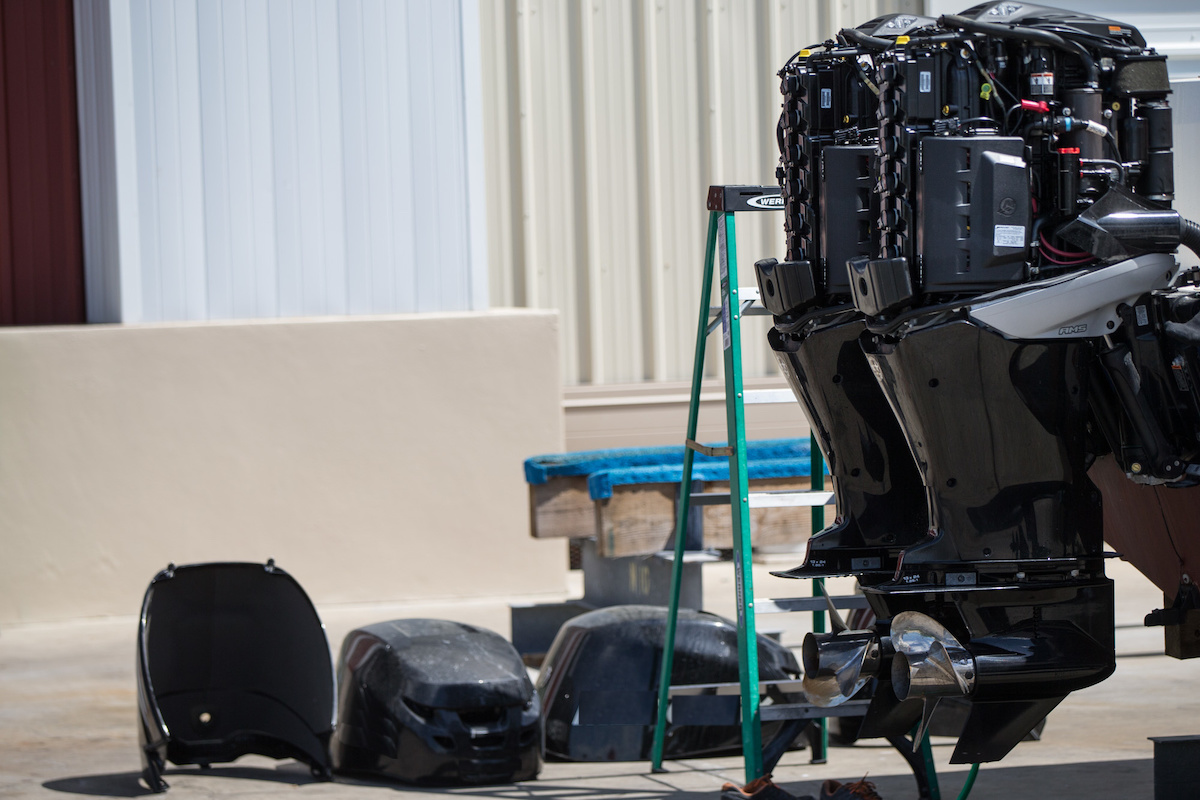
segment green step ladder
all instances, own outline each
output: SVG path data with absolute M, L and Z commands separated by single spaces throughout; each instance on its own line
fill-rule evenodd
M 740 320 L 749 313 L 770 313 L 753 307 L 758 298 L 758 288 L 738 288 L 735 214 L 739 212 L 783 210 L 783 203 L 778 186 L 710 186 L 707 203 L 709 218 L 680 495 L 675 532 L 670 599 L 661 667 L 652 752 L 652 770 L 662 771 L 669 697 L 707 691 L 725 692 L 735 685 L 670 686 L 688 515 L 693 502 L 704 504 L 723 501 L 683 489 L 690 486 L 695 452 L 729 457 L 730 491 L 737 613 L 741 733 L 746 784 L 764 775 L 761 725 L 764 719 L 815 719 L 820 733 L 812 743 L 812 762 L 824 764 L 828 743 L 825 717 L 863 715 L 869 700 L 851 700 L 835 708 L 818 708 L 804 704 L 775 704 L 760 710 L 760 692 L 768 684 L 759 682 L 755 613 L 812 611 L 814 632 L 825 632 L 825 607 L 866 608 L 865 597 L 826 598 L 822 579 L 814 579 L 812 597 L 762 601 L 756 609 L 753 587 L 750 508 L 768 506 L 811 506 L 813 534 L 824 528 L 824 506 L 833 500 L 832 492 L 824 491 L 825 462 L 814 438 L 810 448 L 811 492 L 748 492 L 744 406 L 756 402 L 779 402 L 781 398 L 755 397 L 779 392 L 766 389 L 754 394 L 743 389 Z M 727 436 L 727 447 L 706 447 L 695 440 L 707 337 L 719 326 L 722 330 Z M 905 756 L 916 774 L 922 765 L 926 784 L 921 787 L 921 796 L 936 800 L 940 797 L 927 736 L 916 753 Z M 719 263 L 720 307 L 710 307 L 714 268 Z M 780 685 L 783 690 L 798 691 L 800 687 Z M 789 390 L 783 400 L 795 402 Z M 901 741 L 891 742 L 903 753 Z
M 832 494 L 824 491 L 824 465 L 821 453 L 814 440 L 810 448 L 812 492 L 750 494 L 748 489 L 744 406 L 757 400 L 743 389 L 740 318 L 756 311 L 757 289 L 738 288 L 735 212 L 783 210 L 778 186 L 711 186 L 708 197 L 709 219 L 681 487 L 690 487 L 694 453 L 729 456 L 731 510 L 736 590 L 742 738 L 747 784 L 763 773 L 757 646 L 750 535 L 750 508 L 762 505 L 811 505 L 813 533 L 824 528 L 824 505 L 830 501 Z M 652 769 L 662 769 L 667 711 L 673 688 L 686 691 L 688 687 L 670 687 L 687 518 L 693 498 L 691 492 L 681 490 L 675 535 L 675 554 L 652 754 Z M 707 338 L 720 325 L 722 332 L 728 446 L 718 449 L 696 443 L 699 403 Z M 826 626 L 821 581 L 815 580 L 812 602 L 783 601 L 772 604 L 771 611 L 812 610 L 814 631 L 823 632 Z M 720 263 L 720 308 L 709 307 L 714 265 Z M 824 761 L 827 733 L 821 719 L 820 739 L 814 743 L 814 762 Z M 778 398 L 763 397 L 763 402 L 779 402 Z M 796 402 L 788 390 L 785 401 Z

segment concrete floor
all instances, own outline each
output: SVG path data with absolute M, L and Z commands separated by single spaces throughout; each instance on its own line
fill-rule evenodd
M 65 794 L 131 798 L 148 793 L 138 778 L 134 668 L 135 621 L 134 617 L 0 629 L 0 798 L 47 800 Z M 1162 654 L 1162 630 L 1142 628 L 1144 613 L 1161 605 L 1161 595 L 1135 569 L 1116 561 L 1109 569 L 1117 584 L 1117 672 L 1107 682 L 1069 696 L 1050 717 L 1042 741 L 1021 743 L 1003 762 L 982 766 L 972 799 L 1053 798 L 1064 800 L 1131 800 L 1154 797 L 1151 736 L 1200 734 L 1200 660 L 1179 662 Z M 723 781 L 742 782 L 742 766 L 738 757 L 668 763 L 668 772 L 651 776 L 647 763 L 589 764 L 546 764 L 538 781 L 482 788 L 430 790 L 338 778 L 334 783 L 313 783 L 305 766 L 250 756 L 235 763 L 206 770 L 170 767 L 167 776 L 173 797 L 209 797 L 382 800 L 396 791 L 410 797 L 511 798 L 570 798 L 574 800 L 635 800 L 715 798 Z M 862 743 L 832 750 L 827 765 L 810 766 L 806 750 L 787 754 L 775 772 L 776 781 L 792 793 L 815 793 L 823 779 L 855 780 L 866 774 L 887 800 L 916 797 L 915 785 L 900 755 L 884 744 Z M 506 602 L 320 608 L 335 652 L 346 632 L 361 624 L 399 617 L 436 616 L 482 625 L 506 634 L 509 626 Z M 706 566 L 704 595 L 711 611 L 733 614 L 732 567 L 727 563 Z M 798 595 L 799 584 L 768 576 L 768 570 L 792 566 L 787 557 L 755 569 L 755 589 L 759 598 Z M 934 745 L 943 797 L 956 798 L 966 769 L 947 764 L 954 742 L 935 738 Z M 803 614 L 760 619 L 760 630 L 781 627 L 784 644 L 798 645 L 804 631 Z

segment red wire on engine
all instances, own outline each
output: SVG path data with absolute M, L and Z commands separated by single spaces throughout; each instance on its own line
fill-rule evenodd
M 1046 238 L 1044 232 L 1039 232 L 1039 240 L 1045 252 L 1044 254 L 1047 259 L 1057 264 L 1064 264 L 1085 263 L 1095 259 L 1091 254 L 1080 251 L 1069 251 L 1058 248 L 1050 244 Z

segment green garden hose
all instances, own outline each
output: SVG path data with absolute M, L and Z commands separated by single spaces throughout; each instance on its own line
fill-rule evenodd
M 979 763 L 972 764 L 967 776 L 966 780 L 956 800 L 966 800 L 972 789 L 979 769 Z

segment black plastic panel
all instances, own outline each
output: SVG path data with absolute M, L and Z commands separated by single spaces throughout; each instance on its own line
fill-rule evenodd
M 918 249 L 923 259 L 924 289 L 925 293 L 984 291 L 1023 281 L 1030 237 L 1031 209 L 1028 169 L 1024 159 L 1024 141 L 1017 137 L 978 136 L 974 137 L 927 137 L 922 140 L 918 197 L 921 219 L 918 229 Z
M 873 146 L 827 146 L 822 151 L 822 165 L 820 177 L 821 238 L 824 248 L 823 256 L 826 268 L 826 293 L 834 295 L 843 295 L 851 292 L 846 263 L 851 259 L 871 255 L 874 238 L 873 224 L 878 215 L 876 195 L 873 190 L 877 179 L 877 160 Z

